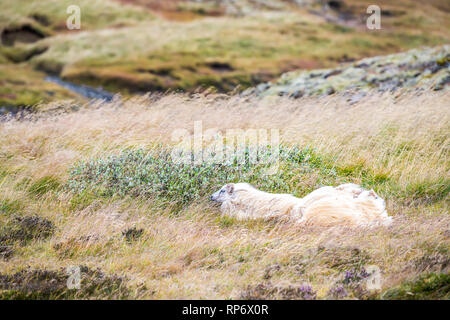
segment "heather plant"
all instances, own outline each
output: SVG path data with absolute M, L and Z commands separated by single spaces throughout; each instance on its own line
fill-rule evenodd
M 336 285 L 332 287 L 331 288 L 326 295 L 331 299 L 340 299 L 344 298 L 349 294 L 343 285 Z
M 365 268 L 352 268 L 354 269 L 347 270 L 341 275 L 341 279 L 334 284 L 330 289 L 327 294 L 328 297 L 332 299 L 340 299 L 348 297 L 352 297 L 365 300 L 368 299 L 374 299 L 378 297 L 378 293 L 377 290 L 369 290 L 365 282 L 368 281 L 371 274 L 367 272 Z
M 255 286 L 249 286 L 241 292 L 241 298 L 251 300 L 261 300 L 279 298 L 277 299 L 292 300 L 317 300 L 317 293 L 309 284 L 305 284 L 298 286 L 275 286 L 269 282 L 267 283 L 261 283 Z
M 370 276 L 370 274 L 366 272 L 367 271 L 363 268 L 362 270 L 358 272 L 358 271 L 354 269 L 345 271 L 343 281 L 342 279 L 342 283 L 349 285 L 355 283 L 361 282 L 362 281 Z

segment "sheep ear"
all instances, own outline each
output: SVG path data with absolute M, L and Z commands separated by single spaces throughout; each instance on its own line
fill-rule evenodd
M 227 193 L 232 194 L 234 190 L 234 184 L 228 184 L 227 183 L 226 188 Z

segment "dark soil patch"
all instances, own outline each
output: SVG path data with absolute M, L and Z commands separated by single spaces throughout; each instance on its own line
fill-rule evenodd
M 382 10 L 382 13 L 383 17 L 396 17 L 401 16 L 406 14 L 406 12 L 401 10 L 390 10 L 384 9 L 386 10 Z
M 326 19 L 328 22 L 342 26 L 350 26 L 354 27 L 360 25 L 362 25 L 366 10 L 366 6 L 365 8 L 364 5 L 353 3 L 347 3 L 342 0 L 327 0 L 329 1 L 322 0 L 322 10 L 316 10 L 310 9 L 310 13 L 320 16 Z
M 326 5 L 325 8 L 327 8 L 337 15 L 337 19 L 339 19 L 335 22 L 344 22 L 356 19 L 355 18 L 354 9 L 349 7 L 344 1 L 337 0 L 333 0 L 331 1 L 326 1 Z M 333 19 L 330 17 L 328 17 L 328 19 Z
M 1 36 L 1 40 L 3 45 L 8 46 L 13 46 L 16 42 L 25 43 L 32 43 L 40 40 L 46 37 L 44 33 L 39 30 L 35 28 L 30 24 L 26 24 L 16 27 L 12 27 L 3 29 Z
M 234 69 L 229 63 L 223 62 L 216 62 L 218 61 L 214 62 L 206 63 L 207 66 L 214 71 L 219 73 L 228 72 L 234 71 Z
M 173 74 L 172 69 L 170 68 L 150 69 L 143 69 L 141 68 L 136 70 L 137 72 L 142 73 L 148 73 L 153 75 L 156 76 L 163 81 L 165 86 L 170 86 L 174 84 L 174 81 L 179 80 L 180 78 Z
M 332 1 L 327 1 L 327 5 L 328 5 L 330 9 L 336 10 L 340 10 L 342 9 L 344 5 L 342 1 L 338 1 L 334 0 Z
M 139 69 L 136 71 L 143 73 L 150 73 L 154 75 L 163 76 L 170 76 L 172 70 L 169 68 L 162 68 L 158 69 Z
M 55 228 L 53 222 L 39 216 L 35 215 L 35 216 L 18 217 L 14 217 L 14 219 L 0 230 L 0 243 L 5 244 L 14 243 L 18 241 L 22 244 L 30 240 L 41 239 L 45 239 L 51 236 L 54 232 Z
M 129 243 L 138 239 L 143 235 L 144 231 L 143 229 L 136 229 L 136 227 L 135 227 L 123 231 L 122 234 Z
M 6 260 L 10 258 L 13 255 L 14 251 L 11 246 L 7 246 L 1 245 L 0 248 L 0 259 L 4 259 Z
M 35 14 L 31 14 L 30 17 L 43 26 L 49 26 L 51 23 L 49 17 L 45 15 L 38 13 L 33 13 Z
M 4 274 L 0 274 L 0 299 L 74 299 L 94 297 L 99 298 L 110 298 L 115 299 L 126 298 L 129 294 L 129 290 L 124 283 L 124 279 L 115 275 L 106 275 L 99 269 L 93 270 L 84 266 L 80 266 L 81 281 L 78 289 L 68 289 L 68 282 L 70 275 L 66 270 L 62 268 L 58 270 L 43 270 L 39 269 L 29 270 L 24 270 L 11 275 Z

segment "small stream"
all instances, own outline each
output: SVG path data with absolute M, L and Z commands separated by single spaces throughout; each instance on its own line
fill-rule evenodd
M 94 88 L 89 86 L 83 85 L 79 85 L 65 81 L 55 76 L 46 76 L 45 81 L 54 83 L 88 99 L 102 100 L 106 102 L 111 101 L 114 95 L 111 93 L 100 88 Z M 9 106 L 0 106 L 0 117 L 5 116 L 16 116 L 30 111 L 26 108 L 20 108 Z
M 68 82 L 63 80 L 58 77 L 54 76 L 49 76 L 45 78 L 45 82 L 46 81 L 54 83 L 69 90 L 85 97 L 89 99 L 98 99 L 107 101 L 111 101 L 114 95 L 114 94 L 106 91 L 101 88 L 94 88 L 89 86 L 83 85 L 79 85 Z

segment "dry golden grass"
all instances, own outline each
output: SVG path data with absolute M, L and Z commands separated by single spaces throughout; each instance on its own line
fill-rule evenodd
M 436 183 L 449 183 L 449 159 L 450 119 L 448 91 L 435 92 L 374 95 L 351 106 L 342 96 L 290 100 L 279 97 L 261 100 L 233 96 L 200 94 L 196 96 L 176 95 L 138 97 L 124 101 L 117 99 L 110 104 L 96 103 L 82 107 L 78 112 L 60 112 L 52 111 L 22 120 L 12 120 L 0 123 L 0 203 L 20 203 L 15 208 L 0 216 L 1 223 L 14 214 L 37 214 L 53 221 L 57 229 L 51 238 L 15 247 L 16 253 L 8 260 L 0 260 L 0 273 L 11 273 L 26 267 L 52 269 L 57 267 L 82 264 L 108 272 L 126 276 L 130 286 L 144 284 L 147 290 L 133 292 L 135 298 L 201 299 L 239 298 L 248 285 L 270 282 L 281 287 L 307 283 L 317 290 L 318 298 L 326 298 L 328 291 L 343 272 L 361 264 L 377 265 L 383 272 L 383 291 L 426 271 L 449 271 L 442 259 L 448 259 L 450 219 L 448 212 L 448 192 L 433 199 L 431 191 Z M 257 221 L 237 222 L 219 217 L 218 210 L 205 199 L 189 205 L 176 214 L 169 210 L 155 209 L 151 200 L 139 198 L 99 198 L 88 202 L 86 206 L 74 206 L 74 195 L 60 188 L 39 195 L 31 194 L 24 185 L 50 175 L 64 185 L 69 171 L 76 161 L 118 152 L 127 147 L 154 147 L 157 143 L 172 144 L 171 135 L 175 129 L 184 128 L 193 131 L 194 121 L 202 120 L 203 129 L 216 128 L 224 131 L 231 128 L 280 128 L 283 144 L 312 145 L 319 153 L 330 157 L 341 170 L 349 170 L 348 182 L 361 182 L 360 167 L 367 168 L 374 176 L 389 179 L 392 183 L 380 187 L 394 221 L 391 227 L 374 229 L 308 228 L 282 223 Z M 131 227 L 142 228 L 145 232 L 137 241 L 127 242 L 120 232 Z M 313 174 L 302 183 L 316 185 L 316 178 Z M 424 187 L 431 200 L 419 193 Z

